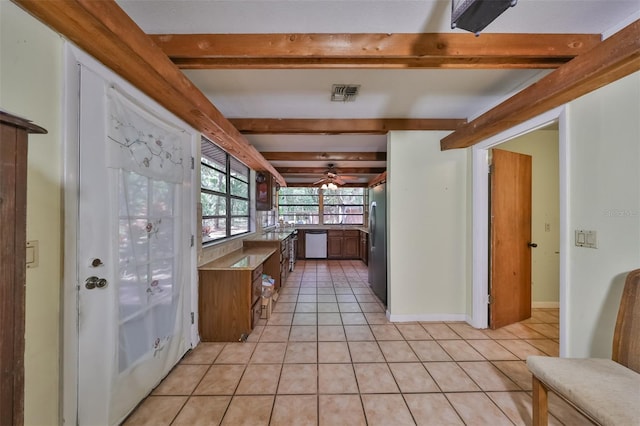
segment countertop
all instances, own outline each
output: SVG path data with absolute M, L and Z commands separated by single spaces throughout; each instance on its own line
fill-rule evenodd
M 267 247 L 261 247 L 241 248 L 220 258 L 214 260 L 199 267 L 198 270 L 253 270 L 266 261 L 270 256 L 276 252 L 276 248 Z
M 289 237 L 295 230 L 295 228 L 287 229 L 283 229 L 276 231 L 267 231 L 261 234 L 258 234 L 246 239 L 245 241 L 282 241 Z
M 301 231 L 308 230 L 357 230 L 362 231 L 366 233 L 370 233 L 369 232 L 368 228 L 364 226 L 350 225 L 306 225 L 302 226 L 299 226 L 295 228 Z

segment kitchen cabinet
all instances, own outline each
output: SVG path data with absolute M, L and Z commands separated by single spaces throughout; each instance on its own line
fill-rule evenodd
M 356 259 L 360 258 L 360 238 L 358 230 L 328 230 L 327 241 L 328 246 L 327 249 L 327 257 L 330 259 Z
M 368 264 L 368 254 L 369 250 L 368 243 L 368 233 L 364 231 L 360 230 L 360 259 L 366 264 Z
M 352 259 L 358 259 L 360 256 L 360 235 L 358 230 L 345 230 L 344 233 L 343 254 L 343 258 Z
M 327 233 L 327 259 L 341 259 L 343 255 L 343 238 L 342 231 L 338 230 L 329 230 Z
M 289 236 L 280 242 L 280 286 L 284 285 L 288 277 L 290 270 L 291 245 L 293 242 L 291 236 Z
M 261 316 L 262 274 L 274 269 L 272 259 L 276 259 L 277 253 L 273 248 L 263 247 L 237 250 L 221 258 L 199 267 L 199 330 L 201 340 L 205 342 L 214 341 L 233 342 L 243 340 L 249 335 Z
M 256 210 L 261 211 L 267 211 L 272 210 L 274 203 L 274 180 L 271 174 L 267 172 L 256 172 Z
M 290 271 L 291 244 L 293 244 L 293 240 L 291 236 L 291 232 L 267 232 L 267 233 L 248 239 L 244 240 L 243 244 L 245 248 L 258 247 L 267 247 L 275 249 L 277 253 L 273 262 L 278 265 L 275 269 L 274 273 L 270 274 L 275 281 L 274 288 L 276 291 L 285 283 Z
M 305 234 L 304 230 L 298 230 L 298 237 L 296 241 L 297 246 L 296 251 L 297 259 L 303 260 L 306 258 L 305 243 Z
M 28 134 L 48 132 L 26 120 L 0 111 L 0 217 L 2 221 L 0 228 L 0 269 L 2 276 L 0 283 L 0 396 L 0 425 L 22 425 L 24 413 L 24 357 L 26 257 L 27 147 Z

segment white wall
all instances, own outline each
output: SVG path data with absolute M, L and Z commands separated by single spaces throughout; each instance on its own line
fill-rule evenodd
M 440 151 L 440 141 L 448 132 L 398 132 L 389 133 L 387 168 L 388 260 L 389 312 L 392 320 L 401 321 L 425 320 L 466 319 L 467 304 L 470 227 L 469 223 L 470 207 L 468 191 L 468 150 Z
M 537 248 L 532 249 L 532 297 L 533 307 L 557 307 L 559 300 L 559 283 L 560 279 L 559 256 L 560 221 L 559 192 L 559 169 L 558 130 L 537 130 L 496 146 L 495 148 L 525 154 L 532 156 L 532 241 L 538 244 Z
M 625 273 L 640 266 L 640 71 L 568 104 L 568 135 L 567 150 L 569 169 L 567 183 L 568 204 L 567 235 L 561 236 L 569 241 L 566 277 L 567 281 L 566 296 L 568 302 L 566 352 L 568 356 L 610 357 L 613 331 Z M 573 231 L 577 229 L 597 230 L 598 249 L 575 247 Z
M 47 135 L 33 135 L 29 137 L 27 201 L 27 240 L 38 240 L 40 252 L 39 267 L 27 270 L 26 283 L 25 409 L 25 425 L 53 425 L 59 423 L 59 399 L 60 325 L 59 304 L 62 275 L 62 145 L 61 137 L 62 40 L 52 31 L 8 1 L 2 0 L 0 4 L 0 107 L 29 119 L 48 130 Z

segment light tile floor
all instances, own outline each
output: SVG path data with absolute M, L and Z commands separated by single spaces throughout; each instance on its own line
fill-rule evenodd
M 529 354 L 558 356 L 558 310 L 534 309 L 531 319 L 496 330 L 477 330 L 462 322 L 389 323 L 383 308 L 368 286 L 366 265 L 358 261 L 300 261 L 283 288 L 269 320 L 262 320 L 245 343 L 202 343 L 188 354 L 126 420 L 126 425 L 342 425 L 531 425 L 531 378 L 524 361 Z M 582 425 L 591 423 L 571 407 L 550 394 L 550 425 Z

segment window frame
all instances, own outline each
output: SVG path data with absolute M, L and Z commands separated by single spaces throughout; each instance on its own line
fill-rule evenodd
M 221 161 L 210 158 L 201 152 L 200 165 L 201 169 L 200 178 L 201 183 L 200 190 L 200 199 L 202 203 L 202 194 L 207 194 L 224 198 L 225 210 L 225 214 L 213 215 L 205 215 L 202 210 L 201 224 L 202 246 L 205 247 L 225 240 L 230 238 L 249 233 L 251 232 L 251 221 L 252 217 L 251 200 L 251 172 L 250 168 L 228 153 L 207 138 L 202 136 L 201 141 L 203 147 L 206 144 L 211 144 L 213 149 L 219 151 L 218 155 L 224 155 L 224 170 L 221 170 Z M 203 186 L 202 171 L 203 167 L 224 175 L 225 188 L 224 192 L 207 188 Z M 204 229 L 205 220 L 211 220 L 220 219 L 225 220 L 225 235 L 210 239 L 205 240 Z M 234 201 L 247 202 L 247 214 L 234 214 L 232 207 Z M 233 220 L 240 218 L 246 218 L 246 230 L 234 233 L 232 228 Z M 232 194 L 232 188 L 236 188 L 238 181 L 242 185 L 246 185 L 246 198 L 240 195 Z M 238 170 L 238 168 L 246 169 L 246 175 L 244 170 Z M 207 163 L 206 161 L 213 163 L 215 166 Z M 246 180 L 241 179 L 239 176 L 246 178 Z M 236 185 L 232 185 L 233 181 Z
M 364 226 L 366 206 L 365 191 L 366 188 L 361 187 L 355 188 L 349 188 L 339 187 L 338 190 L 343 189 L 363 189 L 362 194 L 356 195 L 350 195 L 353 196 L 360 197 L 362 202 L 361 204 L 331 204 L 327 203 L 325 197 L 339 197 L 339 195 L 332 193 L 337 190 L 321 190 L 322 194 L 322 207 L 321 211 L 322 215 L 322 224 L 327 226 L 336 225 L 345 225 Z M 360 216 L 362 219 L 362 223 L 326 223 L 325 219 L 330 216 L 337 216 L 341 214 L 346 217 L 356 217 Z M 345 212 L 339 213 L 328 213 L 326 210 L 327 207 L 349 208 L 350 207 L 361 207 L 361 213 L 349 213 Z
M 303 189 L 315 189 L 317 192 L 314 194 L 309 194 L 306 196 L 317 197 L 318 203 L 312 203 L 308 204 L 294 203 L 289 204 L 287 203 L 283 203 L 283 200 L 279 197 L 289 197 L 300 196 L 300 194 L 292 195 L 283 195 L 281 194 L 284 189 L 286 193 L 286 188 L 281 188 L 278 194 L 278 208 L 277 212 L 279 221 L 284 216 L 291 216 L 288 214 L 285 215 L 281 214 L 281 209 L 284 207 L 299 207 L 308 206 L 317 208 L 317 212 L 308 213 L 306 215 L 312 218 L 316 218 L 316 223 L 312 219 L 310 223 L 305 223 L 302 225 L 316 225 L 320 224 L 321 212 L 321 190 L 317 188 L 308 187 Z M 288 223 L 287 220 L 283 222 Z
M 358 189 L 362 189 L 362 194 L 357 196 L 362 198 L 362 204 L 326 204 L 324 198 L 336 195 L 330 190 L 324 190 L 314 187 L 303 187 L 317 190 L 317 194 L 318 200 L 317 204 L 286 204 L 281 197 L 289 197 L 294 195 L 286 195 L 278 194 L 278 218 L 281 219 L 291 215 L 281 211 L 282 207 L 299 206 L 314 206 L 318 209 L 317 214 L 309 214 L 313 217 L 317 217 L 317 223 L 306 223 L 302 225 L 342 226 L 347 225 L 360 226 L 364 226 L 365 224 L 367 208 L 367 187 L 357 187 Z M 335 213 L 325 213 L 325 206 L 329 207 L 342 206 L 348 207 L 350 206 L 362 208 L 362 213 L 346 213 L 347 216 L 362 216 L 362 223 L 325 223 L 325 216 L 335 216 Z

